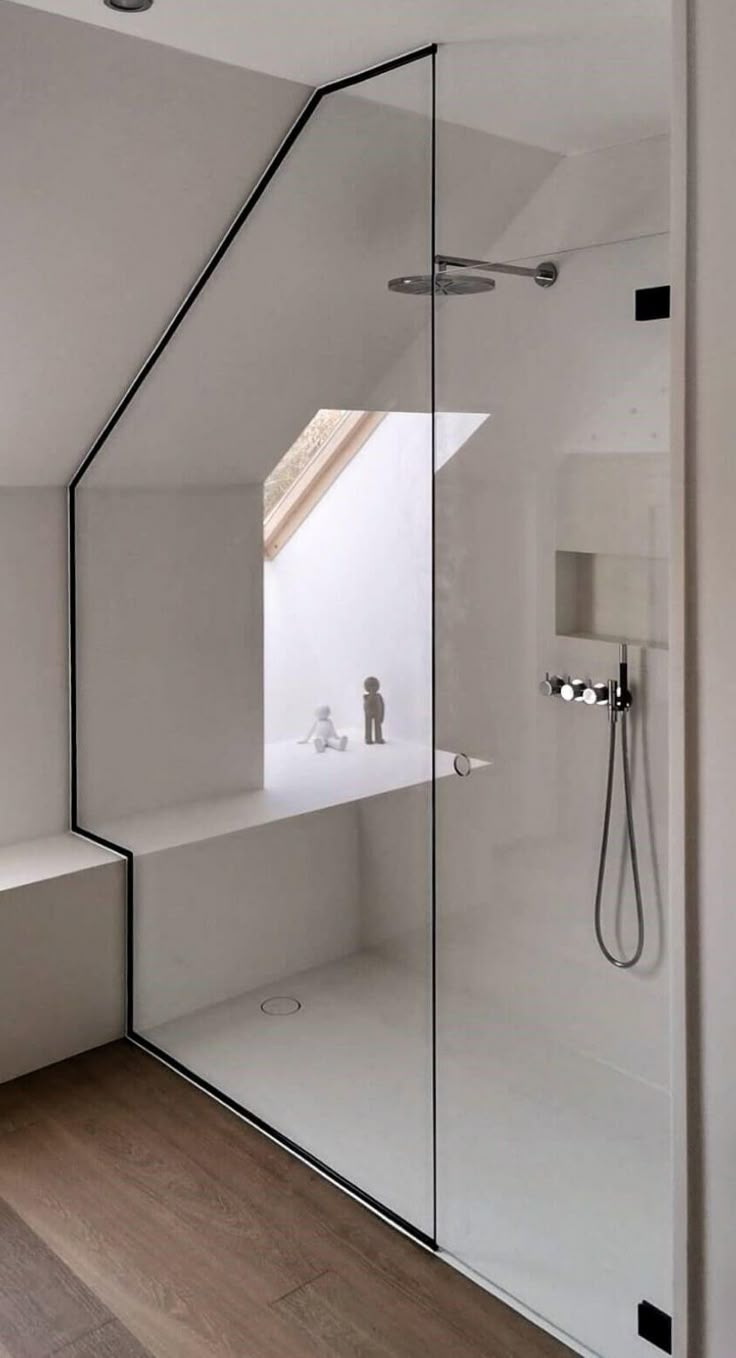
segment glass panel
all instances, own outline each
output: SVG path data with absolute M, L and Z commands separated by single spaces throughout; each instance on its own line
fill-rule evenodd
M 136 1032 L 421 1231 L 433 1232 L 431 992 L 431 296 L 401 297 L 386 284 L 404 269 L 432 270 L 432 61 L 425 58 L 324 98 L 242 230 L 93 465 L 78 490 L 80 798 L 82 823 L 135 854 L 134 1019 Z M 264 556 L 264 484 L 319 411 L 325 428 L 296 517 L 268 556 Z M 349 421 L 343 429 L 329 425 L 333 412 Z
M 436 655 L 438 744 L 482 761 L 469 776 L 437 783 L 438 980 L 438 1241 L 470 1267 L 588 1349 L 609 1358 L 630 1358 L 637 1347 L 637 1305 L 643 1298 L 670 1313 L 669 988 L 667 904 L 668 481 L 669 322 L 635 320 L 634 291 L 669 283 L 668 33 L 666 23 L 632 22 L 612 12 L 605 30 L 564 32 L 558 14 L 533 39 L 442 48 L 438 60 L 438 251 L 533 268 L 548 258 L 560 265 L 555 286 L 541 289 L 532 276 L 496 274 L 493 292 L 443 297 L 437 302 Z M 608 708 L 541 694 L 545 674 L 604 682 L 618 677 L 619 642 L 628 641 L 633 706 L 627 722 L 645 930 L 643 956 L 630 970 L 610 966 L 597 945 L 594 915 L 609 748 Z M 633 956 L 637 943 L 635 892 L 626 835 L 619 717 L 613 807 L 602 906 L 602 937 L 619 959 Z M 442 426 L 467 420 L 469 435 L 450 457 L 442 451 Z

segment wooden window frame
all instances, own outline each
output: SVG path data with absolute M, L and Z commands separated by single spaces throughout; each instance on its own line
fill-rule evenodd
M 360 450 L 385 417 L 385 412 L 359 412 L 350 412 L 328 438 L 323 446 L 303 469 L 278 503 L 264 519 L 264 554 L 267 560 L 273 560 L 330 488 L 340 474 Z

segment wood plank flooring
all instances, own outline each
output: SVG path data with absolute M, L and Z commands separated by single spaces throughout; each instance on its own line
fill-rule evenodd
M 0 1087 L 0 1358 L 351 1358 L 571 1358 L 568 1349 L 376 1218 L 304 1165 L 138 1049 L 120 1042 Z

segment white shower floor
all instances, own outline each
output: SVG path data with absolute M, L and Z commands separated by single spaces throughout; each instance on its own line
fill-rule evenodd
M 645 1298 L 669 1311 L 669 1100 L 665 1091 L 520 1026 L 476 996 L 440 994 L 438 1021 L 438 1234 L 441 1247 L 604 1358 L 630 1358 L 651 1348 L 635 1336 L 637 1302 Z M 149 1030 L 146 1037 L 424 1231 L 431 1231 L 430 990 L 417 973 L 363 952 Z M 272 995 L 295 996 L 303 1008 L 287 1018 L 263 1015 L 260 1002 Z
M 430 990 L 414 975 L 363 952 L 331 964 L 300 973 L 244 995 L 145 1031 L 143 1035 L 376 1199 L 429 1234 L 432 1230 L 431 1088 Z M 295 997 L 303 1007 L 291 1016 L 268 1016 L 261 1011 L 261 1002 L 272 996 Z

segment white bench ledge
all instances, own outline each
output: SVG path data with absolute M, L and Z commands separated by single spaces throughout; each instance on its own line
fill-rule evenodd
M 432 776 L 432 756 L 430 747 L 394 739 L 381 746 L 366 746 L 356 733 L 349 733 L 349 745 L 344 752 L 328 750 L 319 755 L 312 746 L 289 741 L 265 745 L 264 787 L 229 796 L 132 815 L 93 827 L 102 837 L 125 846 L 136 854 L 147 854 L 358 801 L 405 788 L 429 784 Z M 435 767 L 439 778 L 453 774 L 453 753 L 437 750 Z M 475 768 L 486 761 L 472 760 Z
M 115 854 L 71 832 L 67 832 L 0 847 L 0 891 L 9 890 L 52 878 L 69 874 L 119 860 Z

